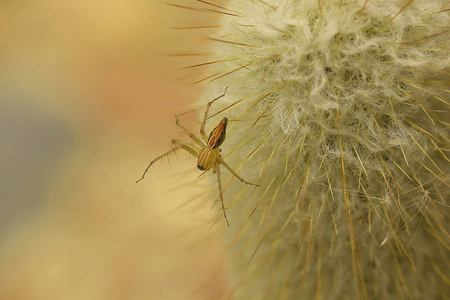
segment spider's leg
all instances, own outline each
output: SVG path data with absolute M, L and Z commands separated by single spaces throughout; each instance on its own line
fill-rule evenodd
M 193 141 L 199 146 L 202 148 L 206 147 L 205 146 L 205 144 L 198 138 L 185 127 L 181 124 L 179 120 L 177 115 L 175 115 L 176 119 L 176 125 L 181 128 L 184 132 L 188 134 Z
M 200 154 L 201 149 L 195 145 L 193 145 L 177 139 L 172 139 L 171 143 L 176 147 L 180 147 L 187 151 L 188 152 L 193 156 L 196 158 L 198 158 L 199 152 Z M 204 147 L 203 143 L 202 145 L 202 149 Z
M 172 153 L 176 152 L 177 150 L 182 148 L 188 152 L 195 157 L 198 157 L 197 147 L 193 145 L 191 145 L 179 140 L 172 140 L 172 144 L 174 144 L 174 147 L 170 150 L 151 161 L 145 170 L 141 178 L 136 181 L 136 183 L 137 183 L 143 179 L 147 173 L 149 168 L 156 162 L 169 155 Z
M 218 179 L 219 192 L 223 214 L 227 223 L 228 226 L 230 226 L 226 213 L 224 203 L 222 189 L 220 175 L 220 165 L 219 161 L 217 162 L 216 163 L 216 171 Z
M 226 163 L 225 162 L 221 157 L 218 157 L 219 162 L 223 165 L 238 179 L 242 182 L 250 185 L 259 186 L 259 184 L 257 184 L 251 183 L 246 181 L 242 178 L 235 172 L 232 170 L 230 166 Z
M 208 136 L 205 133 L 204 129 L 208 115 L 209 110 L 212 103 L 225 96 L 226 92 L 227 92 L 228 86 L 225 89 L 224 93 L 218 97 L 208 102 L 206 107 L 205 110 L 203 121 L 200 130 L 200 132 L 205 142 L 209 141 L 208 140 Z

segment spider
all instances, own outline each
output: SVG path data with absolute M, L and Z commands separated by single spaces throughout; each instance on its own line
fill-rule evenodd
M 179 122 L 177 115 L 176 117 L 176 125 L 182 129 L 197 145 L 186 143 L 177 139 L 172 139 L 171 144 L 173 145 L 172 149 L 151 161 L 145 170 L 142 176 L 136 183 L 137 183 L 143 179 L 147 173 L 149 168 L 156 162 L 163 158 L 180 149 L 183 149 L 192 155 L 197 158 L 197 167 L 204 173 L 212 169 L 217 175 L 219 191 L 219 195 L 221 202 L 221 206 L 223 214 L 228 226 L 230 226 L 225 210 L 220 175 L 220 165 L 224 166 L 238 179 L 242 182 L 251 185 L 260 186 L 246 181 L 235 172 L 232 169 L 223 159 L 221 154 L 222 150 L 218 147 L 224 142 L 226 135 L 226 128 L 228 121 L 226 117 L 222 119 L 218 125 L 213 129 L 208 137 L 205 133 L 204 129 L 210 107 L 214 102 L 225 96 L 228 86 L 222 95 L 208 102 L 200 129 L 200 133 L 204 141 L 203 141 L 193 134 Z

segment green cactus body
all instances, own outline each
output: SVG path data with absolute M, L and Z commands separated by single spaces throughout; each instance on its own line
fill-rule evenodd
M 208 83 L 206 93 L 209 97 L 218 96 L 229 86 L 226 96 L 212 106 L 213 112 L 220 112 L 211 124 L 226 116 L 230 123 L 223 149 L 226 160 L 244 179 L 261 184 L 258 189 L 229 178 L 223 183 L 227 212 L 231 226 L 223 229 L 230 244 L 228 258 L 231 283 L 230 296 L 234 299 L 380 299 L 445 299 L 449 294 L 450 248 L 448 135 L 449 109 L 448 93 L 449 59 L 448 2 L 427 0 L 407 1 L 300 1 L 296 0 L 246 1 L 228 1 L 222 28 L 213 38 L 213 63 L 203 81 Z

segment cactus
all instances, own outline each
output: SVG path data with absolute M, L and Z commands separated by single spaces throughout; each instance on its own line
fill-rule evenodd
M 228 256 L 231 299 L 443 299 L 450 294 L 450 260 L 449 157 L 449 101 L 448 97 L 449 57 L 448 2 L 423 0 L 389 1 L 342 0 L 314 1 L 282 0 L 229 0 L 226 6 L 215 6 L 213 10 L 223 12 L 222 29 L 211 37 L 214 55 L 209 60 L 207 73 L 201 82 L 207 82 L 206 95 L 219 96 L 228 85 L 227 96 L 211 108 L 217 115 L 212 123 L 226 116 L 230 122 L 223 150 L 230 165 L 247 179 L 260 184 L 259 188 L 244 185 L 230 177 L 223 185 L 226 205 L 231 226 L 222 230 L 229 244 Z

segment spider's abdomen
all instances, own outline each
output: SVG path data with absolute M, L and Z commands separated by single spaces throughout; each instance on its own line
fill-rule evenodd
M 212 130 L 208 139 L 207 144 L 211 149 L 214 149 L 218 147 L 222 144 L 225 139 L 226 135 L 226 128 L 228 119 L 227 118 L 223 118 L 219 124 Z
M 203 171 L 207 171 L 211 169 L 215 164 L 217 162 L 217 158 L 219 155 L 219 153 L 217 149 L 211 149 L 207 147 L 200 151 L 198 158 L 197 165 L 198 168 Z

